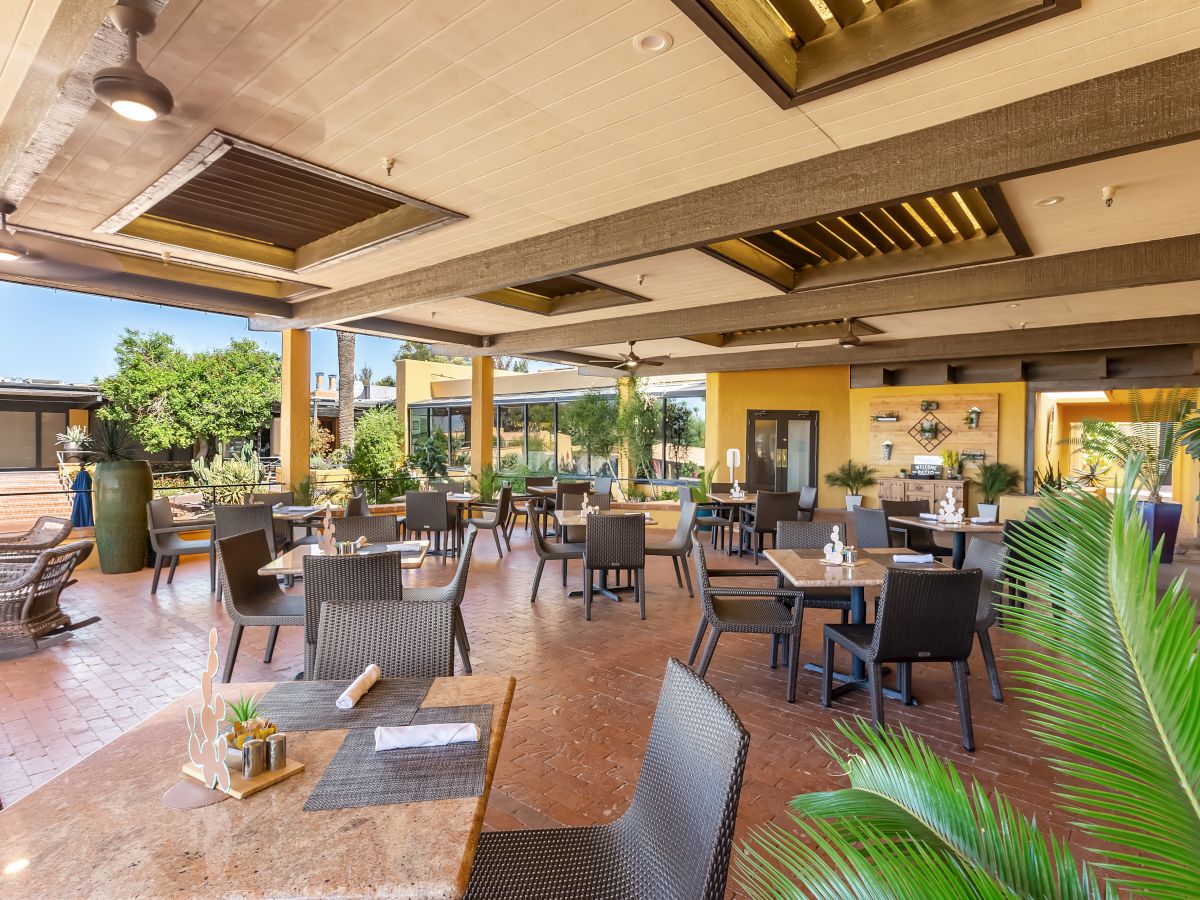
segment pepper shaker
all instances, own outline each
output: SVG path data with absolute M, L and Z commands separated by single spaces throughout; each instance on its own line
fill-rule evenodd
M 266 743 L 260 739 L 252 739 L 244 742 L 242 750 L 242 774 L 244 779 L 250 779 L 262 774 L 265 768 L 266 760 Z
M 272 771 L 284 769 L 287 765 L 286 742 L 286 733 L 276 733 L 267 737 L 266 744 L 267 768 Z

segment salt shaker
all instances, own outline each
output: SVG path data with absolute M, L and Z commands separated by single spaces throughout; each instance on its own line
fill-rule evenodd
M 284 769 L 287 765 L 286 742 L 286 733 L 276 733 L 267 737 L 266 746 L 267 768 L 272 771 Z
M 252 739 L 244 742 L 242 750 L 242 774 L 244 779 L 250 779 L 262 774 L 265 768 L 266 758 L 266 743 L 260 739 Z

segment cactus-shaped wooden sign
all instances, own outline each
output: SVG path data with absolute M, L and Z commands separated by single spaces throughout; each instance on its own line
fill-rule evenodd
M 189 706 L 187 710 L 187 721 L 189 728 L 188 750 L 190 763 L 201 772 L 203 784 L 210 789 L 218 788 L 227 792 L 230 787 L 230 774 L 226 760 L 226 743 L 219 732 L 219 726 L 226 713 L 224 697 L 214 694 L 214 682 L 218 672 L 217 632 L 214 627 L 210 632 L 208 641 L 209 647 L 206 670 L 201 679 L 201 687 L 204 704 L 198 709 Z

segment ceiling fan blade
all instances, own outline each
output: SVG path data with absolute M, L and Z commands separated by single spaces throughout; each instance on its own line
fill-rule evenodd
M 58 240 L 18 230 L 15 240 L 24 245 L 29 252 L 29 256 L 13 261 L 0 262 L 0 272 L 11 275 L 54 280 L 92 282 L 104 280 L 123 271 L 119 259 L 113 254 L 97 248 L 67 241 Z
M 638 366 L 649 366 L 653 367 L 662 366 L 667 358 L 665 357 L 655 357 L 649 358 L 640 359 L 637 363 Z

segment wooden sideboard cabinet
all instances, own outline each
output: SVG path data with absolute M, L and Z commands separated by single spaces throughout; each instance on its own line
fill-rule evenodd
M 963 506 L 966 502 L 966 482 L 962 480 L 926 480 L 895 477 L 885 477 L 878 480 L 877 492 L 880 500 L 924 500 L 931 503 L 931 512 L 937 502 L 945 498 L 947 489 L 951 489 L 958 505 Z

